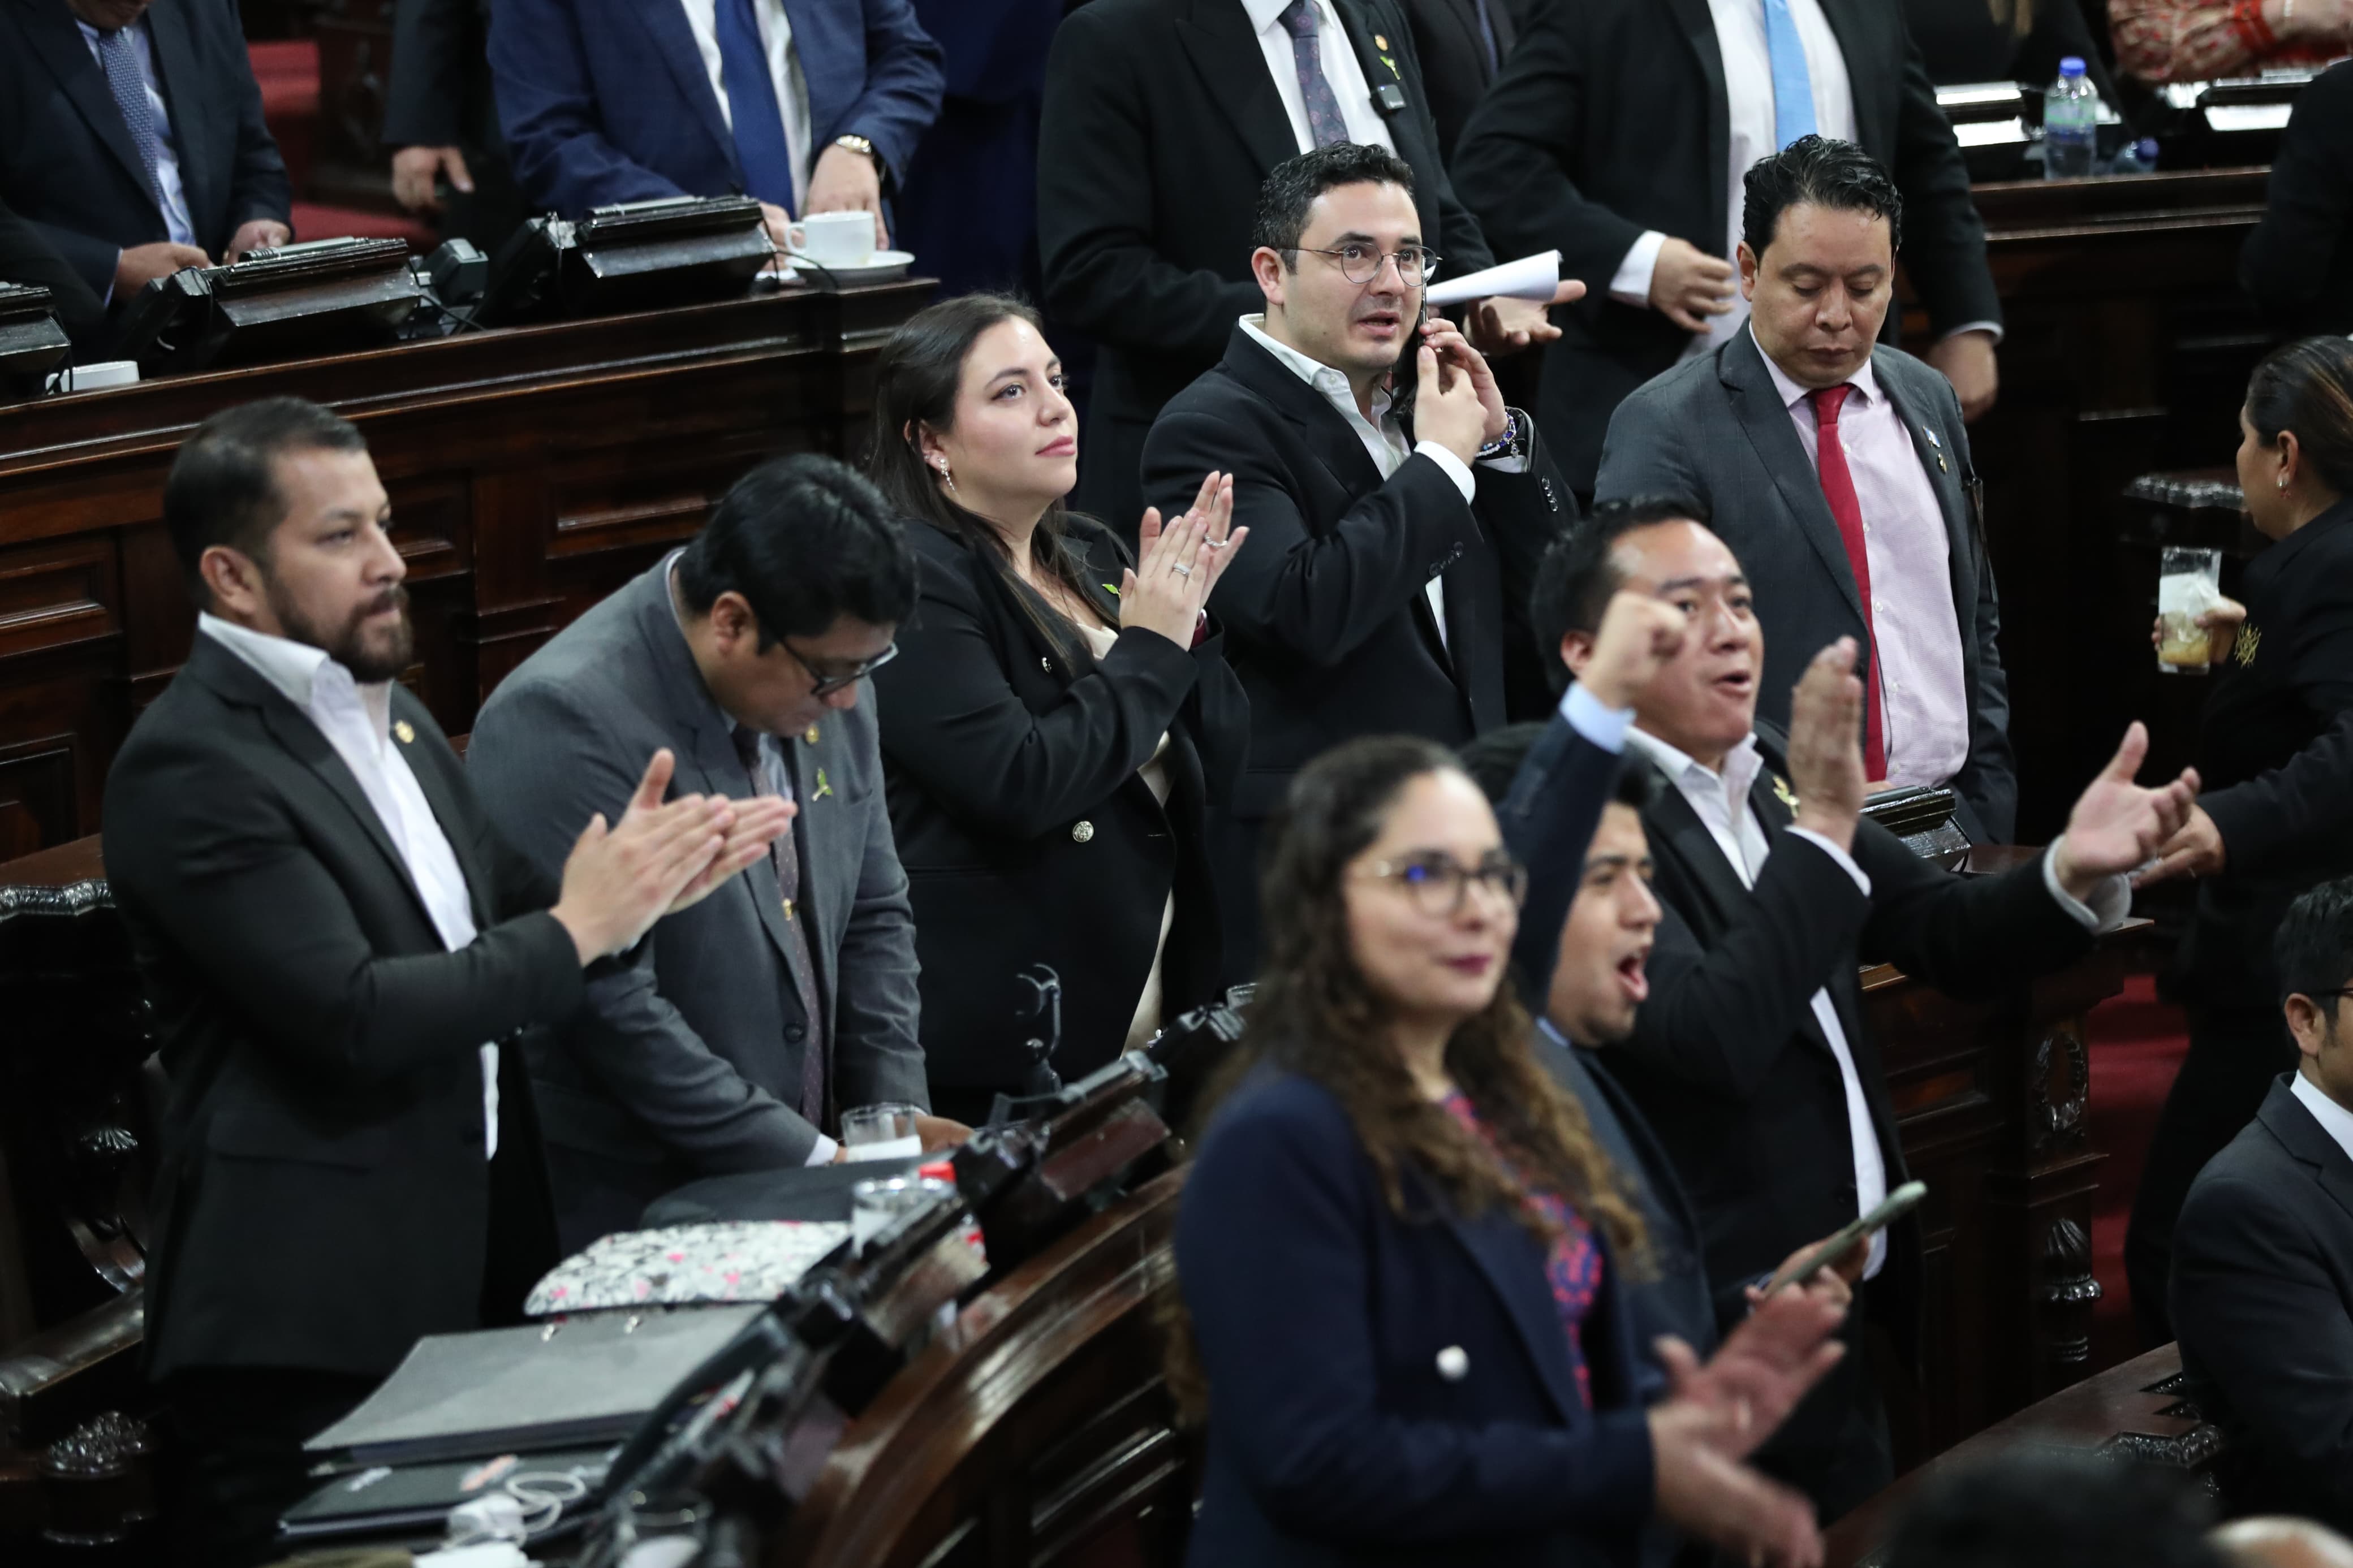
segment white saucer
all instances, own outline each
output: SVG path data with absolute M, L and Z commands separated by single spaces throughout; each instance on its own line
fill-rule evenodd
M 829 282 L 839 286 L 862 285 L 893 281 L 905 276 L 915 259 L 913 253 L 893 250 L 872 252 L 865 261 L 853 265 L 830 266 L 797 253 L 791 258 L 803 280 L 823 287 Z

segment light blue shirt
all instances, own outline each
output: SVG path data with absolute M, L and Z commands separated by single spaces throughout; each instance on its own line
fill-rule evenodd
M 159 134 L 156 175 L 168 237 L 174 243 L 198 247 L 182 181 L 175 137 L 154 64 L 151 35 L 144 16 L 126 30 Z M 77 17 L 76 24 L 100 70 L 104 72 L 100 30 Z

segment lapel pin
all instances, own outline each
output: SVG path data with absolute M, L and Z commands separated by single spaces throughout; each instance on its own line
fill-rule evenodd
M 821 799 L 834 793 L 832 787 L 828 780 L 826 770 L 821 766 L 817 772 L 817 787 L 811 800 Z
M 406 721 L 395 721 L 391 727 L 393 734 L 404 744 L 413 743 L 415 737 L 415 730 Z
M 818 726 L 813 724 L 805 731 L 804 739 L 806 743 L 813 745 L 818 743 L 820 733 Z
M 1776 773 L 1772 778 L 1772 787 L 1777 799 L 1794 814 L 1799 808 L 1799 797 L 1794 794 L 1787 781 Z
M 1377 50 L 1386 51 L 1389 48 L 1389 44 L 1385 36 L 1377 33 L 1374 37 L 1374 41 Z

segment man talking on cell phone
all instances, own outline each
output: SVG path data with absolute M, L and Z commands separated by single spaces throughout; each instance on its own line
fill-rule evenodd
M 1485 361 L 1451 325 L 1422 319 L 1426 286 L 1439 263 L 1420 227 L 1411 167 L 1381 147 L 1337 142 L 1278 164 L 1261 187 L 1250 264 L 1265 309 L 1235 323 L 1222 361 L 1167 404 L 1144 444 L 1145 500 L 1174 516 L 1190 503 L 1206 470 L 1233 472 L 1235 528 L 1249 527 L 1252 544 L 1221 577 L 1209 607 L 1227 626 L 1227 655 L 1250 700 L 1251 752 L 1218 855 L 1230 968 L 1255 970 L 1257 835 L 1299 767 L 1335 744 L 1366 733 L 1410 732 L 1454 746 L 1506 721 L 1516 705 L 1530 718 L 1550 708 L 1526 629 L 1527 593 L 1537 558 L 1575 516 L 1574 502 L 1525 414 L 1506 407 Z
M 1883 1072 L 1862 1018 L 1860 966 L 1883 961 L 1957 996 L 1983 995 L 2070 963 L 2129 910 L 2128 874 L 2186 820 L 2197 787 L 2194 773 L 2153 790 L 2132 782 L 2147 744 L 2138 723 L 2074 805 L 2064 835 L 2035 861 L 2001 876 L 1965 878 L 1922 862 L 1896 837 L 1862 816 L 1862 691 L 1852 638 L 1820 650 L 1797 686 L 1787 736 L 1758 727 L 1754 714 L 1764 646 L 1743 567 L 1688 499 L 1633 498 L 1604 503 L 1545 560 L 1535 595 L 1536 633 L 1580 681 L 1595 666 L 1604 608 L 1621 590 L 1656 597 L 1682 614 L 1684 637 L 1672 658 L 1613 715 L 1630 758 L 1655 778 L 1643 822 L 1661 909 L 1638 1017 L 1610 1065 L 1665 1147 L 1698 1213 L 1707 1272 L 1718 1302 L 1879 1204 L 1906 1175 Z M 1869 1356 L 1849 1353 L 1756 1458 L 1759 1468 L 1809 1492 L 1827 1523 L 1887 1484 L 1893 1461 Z M 1873 1237 L 1862 1258 L 1851 1336 L 1875 1321 L 1908 1362 L 1918 1300 L 1918 1224 L 1908 1219 Z M 1599 715 L 1587 713 L 1596 744 L 1612 739 Z
M 277 1558 L 276 1519 L 310 1488 L 301 1444 L 352 1408 L 421 1336 L 518 1319 L 526 1289 L 554 1259 L 554 1235 L 530 1094 L 511 1041 L 581 1006 L 584 969 L 636 945 L 665 913 L 692 904 L 765 853 L 792 816 L 785 803 L 664 797 L 673 759 L 657 752 L 616 820 L 583 816 L 556 875 L 539 877 L 480 810 L 456 754 L 425 707 L 397 682 L 414 651 L 388 500 L 356 427 L 316 405 L 278 397 L 216 414 L 182 447 L 164 487 L 164 522 L 201 614 L 188 661 L 132 728 L 107 781 L 105 859 L 113 898 L 130 931 L 170 1081 L 154 1204 L 160 1238 L 147 1274 L 146 1346 L 182 1468 L 164 1521 L 175 1563 L 227 1567 Z

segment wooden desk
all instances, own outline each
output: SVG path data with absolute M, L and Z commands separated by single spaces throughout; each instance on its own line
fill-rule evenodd
M 828 295 L 802 288 L 718 304 L 453 337 L 331 358 L 195 375 L 0 408 L 0 860 L 97 831 L 105 772 L 133 715 L 160 690 L 186 653 L 195 617 L 161 521 L 161 485 L 177 445 L 203 417 L 238 402 L 289 393 L 325 404 L 360 424 L 391 496 L 418 631 L 417 662 L 406 677 L 451 733 L 465 731 L 487 691 L 559 627 L 696 529 L 723 490 L 759 458 L 797 449 L 853 457 L 869 415 L 872 357 L 890 331 L 929 300 L 932 284 L 919 279 Z
M 2141 472 L 2230 462 L 2248 374 L 2270 338 L 2235 281 L 2237 251 L 2262 211 L 2268 171 L 2246 167 L 2079 181 L 1980 184 L 1973 195 L 1989 230 L 1989 257 L 2006 316 L 1998 405 L 1970 430 L 1974 462 L 1985 484 L 1988 538 L 2001 598 L 2001 639 L 2021 789 L 2018 837 L 2044 842 L 2061 831 L 2072 798 L 2111 753 L 2129 718 L 2147 719 L 2154 735 L 2148 777 L 2188 763 L 2200 692 L 2157 675 L 2147 645 L 2157 565 L 2153 550 L 2118 542 L 2135 510 L 2121 492 Z M 1904 342 L 1916 353 L 1930 345 L 1925 317 L 1907 310 Z

